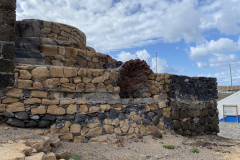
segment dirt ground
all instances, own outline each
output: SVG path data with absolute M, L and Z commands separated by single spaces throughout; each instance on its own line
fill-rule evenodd
M 152 138 L 152 136 L 143 136 L 145 137 L 135 136 L 123 137 L 113 136 L 107 143 L 101 142 L 78 143 L 68 142 L 61 142 L 59 147 L 56 151 L 64 150 L 68 150 L 70 155 L 76 155 L 81 156 L 83 160 L 87 159 L 96 160 L 159 160 L 157 159 L 166 160 L 220 160 L 218 159 L 234 160 L 240 158 L 240 141 L 235 139 L 230 139 L 219 136 L 212 136 L 214 135 L 205 136 L 185 137 L 173 134 L 167 133 L 169 134 L 163 134 L 163 138 L 161 139 Z M 38 136 L 37 132 L 41 131 L 37 129 L 24 129 L 11 127 L 3 125 L 0 125 L 0 142 L 7 142 L 7 140 L 14 140 L 19 139 L 30 136 L 34 138 Z M 173 145 L 176 149 L 167 149 L 162 146 L 165 145 Z M 199 153 L 192 153 L 193 146 L 195 146 L 199 149 Z

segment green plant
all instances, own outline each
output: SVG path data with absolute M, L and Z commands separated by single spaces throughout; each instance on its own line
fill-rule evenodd
M 66 160 L 85 160 L 83 159 L 79 156 L 74 155 L 71 155 L 67 156 Z
M 164 148 L 171 149 L 175 149 L 175 146 L 171 145 L 163 145 Z
M 194 146 L 192 150 L 193 153 L 199 153 L 199 152 L 198 148 Z

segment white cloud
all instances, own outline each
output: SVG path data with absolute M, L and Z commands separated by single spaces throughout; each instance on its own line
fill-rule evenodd
M 207 66 L 208 65 L 204 62 L 197 62 L 197 64 L 198 68 L 202 68 Z
M 183 39 L 188 42 L 193 41 L 197 41 L 202 39 L 201 33 L 199 28 L 200 22 L 200 13 L 195 9 L 197 5 L 197 0 L 168 1 L 148 0 L 136 1 L 122 0 L 115 2 L 112 0 L 103 0 L 99 1 L 93 0 L 57 0 L 53 1 L 39 0 L 18 0 L 17 18 L 18 20 L 31 18 L 40 19 L 65 23 L 78 27 L 87 35 L 87 43 L 99 51 L 107 51 L 128 48 L 145 45 L 159 41 L 171 42 L 175 42 Z
M 192 60 L 198 60 L 202 58 L 210 56 L 214 54 L 223 54 L 230 53 L 238 51 L 240 51 L 240 44 L 233 41 L 233 40 L 226 38 L 220 38 L 220 39 L 216 41 L 212 40 L 209 42 L 204 43 L 196 46 L 197 47 L 190 47 L 190 53 L 189 55 Z
M 156 64 L 157 66 L 157 73 L 175 73 L 176 71 L 176 70 L 168 65 L 165 59 L 157 58 L 157 65 L 156 62 L 156 58 L 152 58 L 151 67 L 154 72 L 156 72 Z
M 136 55 L 134 54 L 130 54 L 132 53 L 128 52 L 123 51 L 117 55 L 116 59 L 119 61 L 125 62 L 132 59 L 136 59 Z
M 240 14 L 240 9 L 239 11 L 240 5 L 239 0 L 214 0 L 212 1 L 206 1 L 206 5 L 202 6 L 200 11 L 202 12 L 201 23 L 200 28 L 205 29 L 203 30 L 214 28 L 218 29 L 221 33 L 226 34 L 236 34 L 240 33 L 240 24 L 239 26 L 240 20 L 239 18 Z
M 123 61 L 123 62 L 133 59 L 139 59 L 144 60 L 148 63 L 149 60 L 151 56 L 150 55 L 147 51 L 146 49 L 142 50 L 138 50 L 136 53 L 132 53 L 123 51 L 118 54 L 117 53 L 116 59 L 119 61 Z
M 145 50 L 140 50 L 136 52 L 136 54 L 138 58 L 146 61 L 147 63 L 150 58 L 150 54 L 144 49 Z
M 200 68 L 205 67 L 208 65 L 211 67 L 225 67 L 229 65 L 229 63 L 233 64 L 237 64 L 240 65 L 240 59 L 238 55 L 237 57 L 237 53 L 240 52 L 240 46 L 239 39 L 237 43 L 232 40 L 227 38 L 220 38 L 220 39 L 216 41 L 212 40 L 209 42 L 197 45 L 196 47 L 190 47 L 189 56 L 191 60 L 196 61 L 198 67 Z

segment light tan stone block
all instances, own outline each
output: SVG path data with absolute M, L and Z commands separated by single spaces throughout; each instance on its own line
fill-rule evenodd
M 59 133 L 68 133 L 70 129 L 71 123 L 70 121 L 66 121 L 64 125 L 59 131 Z
M 49 106 L 48 107 L 47 112 L 48 114 L 57 115 L 64 115 L 65 113 L 65 109 L 61 107 L 59 107 L 56 105 L 51 105 Z
M 114 88 L 112 85 L 109 85 L 106 87 L 108 92 L 113 92 Z
M 75 77 L 73 80 L 74 83 L 81 83 L 81 77 Z
M 121 130 L 123 133 L 127 133 L 129 129 L 129 127 L 128 123 L 125 123 L 123 127 L 122 126 Z
M 104 84 L 103 83 L 99 83 L 97 86 L 98 91 L 105 92 L 106 90 L 106 88 Z
M 120 87 L 114 87 L 113 92 L 115 93 L 119 93 L 120 91 Z
M 72 83 L 63 83 L 65 84 L 61 84 L 61 88 L 62 90 L 66 90 L 71 91 L 76 89 L 76 85 Z
M 110 134 L 114 132 L 114 126 L 110 125 L 104 125 L 103 128 L 105 129 L 106 133 L 109 133 Z
M 163 122 L 159 122 L 157 126 L 160 130 L 162 130 L 164 125 L 164 123 Z
M 33 88 L 36 89 L 42 89 L 43 87 L 43 86 L 40 82 L 36 81 L 33 83 Z
M 152 103 L 151 105 L 150 103 L 150 110 L 154 111 L 157 110 L 158 110 L 158 108 L 156 104 Z
M 31 73 L 34 79 L 36 80 L 44 78 L 48 78 L 49 76 L 49 72 L 47 68 L 48 67 L 38 67 L 34 69 L 33 69 Z
M 60 30 L 58 26 L 54 25 L 52 25 L 52 32 L 53 32 L 57 34 L 61 33 L 60 32 Z
M 18 87 L 23 88 L 31 88 L 32 87 L 33 81 L 29 80 L 18 80 Z
M 33 69 L 33 66 L 31 65 L 18 65 L 20 66 L 15 66 L 16 69 L 26 70 L 31 69 Z
M 91 137 L 89 136 L 94 137 L 102 134 L 102 132 L 103 128 L 101 127 L 97 127 L 95 128 L 90 129 L 86 135 L 86 137 Z
M 78 50 L 72 47 L 67 47 L 65 48 L 66 50 L 66 54 L 65 52 L 66 56 L 66 57 L 71 58 L 76 58 L 78 51 Z
M 6 109 L 7 105 L 5 104 L 0 104 L 0 112 L 6 112 Z
M 89 128 L 87 127 L 83 127 L 81 130 L 81 134 L 82 136 L 86 134 L 89 130 Z
M 60 139 L 64 141 L 71 141 L 73 138 L 73 134 L 71 133 L 67 133 L 58 137 L 60 138 Z
M 60 100 L 60 105 L 67 105 L 74 104 L 76 102 L 73 100 Z
M 9 104 L 6 109 L 6 112 L 18 112 L 25 111 L 25 105 L 24 104 L 20 102 L 16 102 L 16 103 Z
M 88 109 L 89 110 L 87 106 L 88 105 L 80 105 L 79 112 L 79 113 L 84 114 L 88 113 Z
M 100 105 L 100 107 L 103 112 L 108 111 L 109 111 L 111 107 L 110 106 L 109 104 L 103 104 L 105 105 Z
M 120 127 L 118 127 L 114 129 L 114 133 L 119 134 L 121 134 L 121 130 Z
M 90 123 L 87 125 L 90 129 L 95 128 L 100 124 L 98 123 Z
M 83 142 L 86 138 L 84 137 L 86 136 L 74 136 L 74 142 L 79 143 Z
M 56 78 L 57 77 L 61 78 L 64 77 L 63 70 L 63 68 L 58 66 L 51 66 L 50 69 L 50 73 L 52 77 Z
M 117 73 L 115 72 L 110 72 L 109 78 L 112 80 L 116 80 L 117 78 Z
M 35 98 L 35 97 L 38 98 L 46 98 L 48 93 L 49 92 L 43 91 L 31 91 L 31 96 Z
M 117 118 L 113 120 L 112 125 L 117 126 L 118 126 L 120 122 L 118 118 Z
M 93 78 L 94 77 L 98 77 L 99 75 L 99 70 L 93 70 L 92 73 Z
M 70 127 L 70 132 L 73 133 L 80 133 L 81 131 L 81 125 L 77 124 L 72 124 Z
M 88 83 L 87 82 L 85 91 L 88 92 L 95 92 L 96 90 L 96 86 L 95 88 L 94 84 L 90 83 Z
M 171 108 L 163 108 L 163 116 L 165 117 L 169 117 L 171 114 Z
M 82 68 L 80 70 L 79 68 L 78 74 L 79 76 L 84 77 L 88 74 L 87 73 L 86 69 Z
M 60 81 L 62 83 L 69 83 L 69 79 L 67 78 L 61 78 Z
M 25 160 L 43 160 L 44 156 L 45 156 L 44 152 L 38 152 L 40 153 L 36 153 L 29 155 L 31 156 L 27 156 L 26 155 Z
M 85 84 L 84 83 L 80 83 L 76 85 L 76 90 L 81 92 L 84 91 L 85 87 Z
M 93 80 L 91 78 L 83 77 L 82 80 L 83 83 L 89 83 Z
M 166 102 L 159 102 L 158 104 L 159 108 L 163 108 L 167 107 L 167 106 Z
M 64 76 L 67 77 L 73 77 L 77 76 L 77 70 L 74 68 L 64 68 Z
M 131 134 L 135 132 L 135 129 L 132 127 L 130 127 L 128 131 L 128 134 Z
M 53 45 L 42 45 L 41 48 L 41 54 L 45 56 L 54 56 L 58 55 L 58 50 L 57 46 Z
M 132 121 L 136 121 L 140 119 L 139 115 L 132 115 L 131 118 Z
M 146 104 L 145 105 L 145 109 L 148 113 L 150 110 L 150 105 Z
M 122 104 L 118 103 L 114 104 L 112 106 L 115 110 L 120 111 L 122 110 Z
M 46 110 L 45 106 L 41 106 L 43 105 L 40 106 L 36 108 L 32 108 L 31 110 L 31 114 L 35 115 L 36 114 L 46 114 Z
M 149 90 L 152 95 L 154 95 L 158 94 L 159 90 L 156 86 L 152 85 L 153 86 L 150 86 Z
M 48 79 L 44 81 L 44 86 L 50 89 L 54 89 L 58 87 L 60 84 L 60 82 L 58 78 L 51 78 L 53 79 Z
M 112 124 L 112 120 L 110 119 L 104 119 L 104 124 L 107 125 L 111 125 Z
M 110 72 L 105 72 L 103 76 L 101 76 L 97 77 L 92 80 L 92 83 L 102 83 L 106 80 L 109 79 L 110 74 L 108 73 Z
M 95 113 L 99 111 L 100 109 L 100 107 L 92 106 L 94 107 L 90 107 L 89 110 L 90 115 L 91 113 Z
M 65 54 L 65 47 L 59 46 L 58 45 L 59 53 L 60 55 L 64 56 Z
M 47 99 L 42 99 L 42 104 L 45 105 L 55 105 L 59 104 L 59 100 L 55 99 L 51 100 Z
M 21 100 L 18 98 L 7 97 L 3 99 L 2 98 L 2 103 L 4 104 L 15 103 L 13 102 L 18 102 Z
M 77 105 L 75 104 L 70 104 L 67 108 L 67 114 L 75 114 L 77 111 Z
M 22 70 L 18 71 L 20 72 L 20 79 L 26 80 L 30 80 L 32 77 L 31 73 L 26 70 Z
M 57 160 L 55 154 L 53 152 L 49 152 L 51 153 L 47 153 L 44 157 L 44 160 Z
M 24 104 L 41 104 L 41 99 L 37 98 L 29 98 L 24 100 Z

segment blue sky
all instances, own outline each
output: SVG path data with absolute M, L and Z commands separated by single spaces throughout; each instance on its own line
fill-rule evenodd
M 17 19 L 39 19 L 69 24 L 78 28 L 86 34 L 87 38 L 87 45 L 93 47 L 98 51 L 110 55 L 115 58 L 122 61 L 126 61 L 130 59 L 138 58 L 146 60 L 151 68 L 156 72 L 156 52 L 158 52 L 158 73 L 168 73 L 192 76 L 201 76 L 216 77 L 219 85 L 230 85 L 229 68 L 230 63 L 232 67 L 233 81 L 233 85 L 240 85 L 240 8 L 240 0 L 131 0 L 34 0 L 17 0 Z

